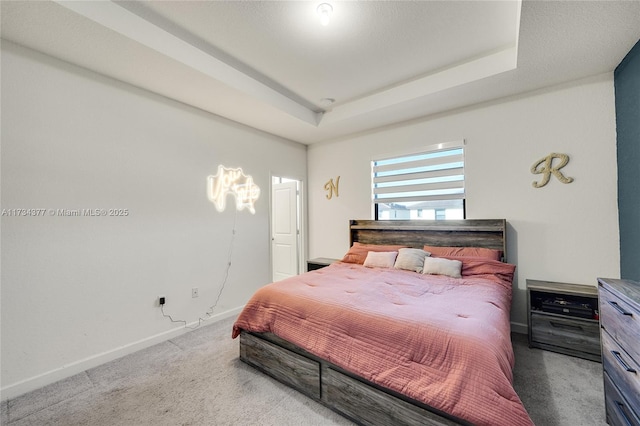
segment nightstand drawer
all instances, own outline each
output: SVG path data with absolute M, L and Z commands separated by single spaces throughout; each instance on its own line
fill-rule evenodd
M 600 307 L 601 326 L 618 342 L 623 345 L 624 350 L 628 352 L 635 360 L 640 360 L 640 313 L 620 298 L 604 288 L 601 292 Z
M 307 261 L 307 271 L 311 271 L 323 268 L 332 264 L 333 263 L 338 261 L 338 259 L 328 258 L 315 258 Z
M 598 323 L 595 321 L 576 319 L 537 312 L 531 312 L 531 335 L 533 343 L 537 342 L 596 355 L 600 354 L 600 334 Z
M 617 344 L 607 332 L 602 334 L 602 348 L 603 364 L 604 370 L 608 373 L 612 380 L 626 397 L 629 404 L 635 412 L 640 412 L 640 367 L 636 361 L 622 348 Z

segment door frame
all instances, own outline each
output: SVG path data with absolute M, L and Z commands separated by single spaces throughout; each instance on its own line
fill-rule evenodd
M 298 243 L 298 269 L 299 273 L 306 272 L 307 247 L 306 238 L 306 211 L 305 207 L 306 203 L 304 201 L 306 196 L 305 191 L 305 181 L 300 178 L 279 173 L 271 172 L 269 182 L 269 264 L 270 278 L 269 282 L 273 281 L 273 246 L 272 242 L 273 234 L 273 224 L 274 206 L 272 194 L 273 190 L 274 178 L 298 181 L 298 194 L 297 201 L 299 238 Z

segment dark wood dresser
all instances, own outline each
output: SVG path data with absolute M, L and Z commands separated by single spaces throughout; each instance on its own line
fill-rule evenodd
M 529 347 L 553 351 L 600 362 L 601 349 L 599 324 L 596 312 L 598 308 L 598 289 L 594 286 L 527 279 Z
M 320 269 L 330 265 L 331 264 L 337 261 L 338 261 L 338 259 L 328 258 L 315 258 L 313 259 L 307 260 L 307 271 L 310 271 Z
M 640 283 L 626 280 L 598 278 L 599 290 L 600 317 L 604 379 L 605 402 L 607 422 L 611 425 L 626 425 L 640 426 Z

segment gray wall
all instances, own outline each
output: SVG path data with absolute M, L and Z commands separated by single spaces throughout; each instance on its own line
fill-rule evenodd
M 616 69 L 614 75 L 615 83 L 617 139 L 618 183 L 618 204 L 619 212 L 621 278 L 640 281 L 640 42 L 638 42 Z
M 348 219 L 372 218 L 371 189 L 371 158 L 418 152 L 432 144 L 465 139 L 465 189 L 467 218 L 506 218 L 508 223 L 508 262 L 518 264 L 513 288 L 512 323 L 515 331 L 526 332 L 526 279 L 538 279 L 596 286 L 599 276 L 617 278 L 619 274 L 618 212 L 616 198 L 616 146 L 613 72 L 571 83 L 409 122 L 337 141 L 310 145 L 308 150 L 309 210 L 309 257 L 342 257 L 348 249 Z M 534 188 L 531 183 L 540 179 L 529 171 L 532 164 L 552 152 L 567 153 L 571 159 L 562 172 L 575 181 L 565 185 L 555 178 L 542 188 Z M 340 196 L 327 200 L 324 182 L 340 175 Z
M 174 336 L 185 328 L 163 317 L 156 301 L 159 295 L 167 296 L 166 313 L 192 324 L 214 304 L 223 282 L 227 284 L 213 313 L 214 318 L 235 315 L 257 288 L 271 281 L 270 267 L 269 190 L 271 173 L 306 180 L 306 146 L 275 137 L 7 42 L 3 41 L 1 87 L 2 127 L 2 207 L 10 213 L 1 217 L 2 245 L 1 353 L 2 365 L 2 397 L 11 397 Z M 218 212 L 206 195 L 207 175 L 215 175 L 218 165 L 243 168 L 262 190 L 253 215 L 244 209 L 236 214 L 233 197 L 229 196 L 225 212 Z M 62 216 L 57 209 L 127 209 L 125 216 Z M 44 209 L 45 216 L 12 215 L 11 209 Z M 199 298 L 190 297 L 193 287 L 199 288 Z M 225 282 L 228 258 L 232 264 Z

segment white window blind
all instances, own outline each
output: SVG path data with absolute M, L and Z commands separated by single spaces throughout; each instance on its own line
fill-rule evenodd
M 414 215 L 421 216 L 423 209 L 431 209 L 442 210 L 448 208 L 462 208 L 465 195 L 464 186 L 464 145 L 463 141 L 440 144 L 428 148 L 425 152 L 376 160 L 372 161 L 373 175 L 373 203 L 387 205 L 384 207 L 403 208 L 409 210 L 415 210 Z

